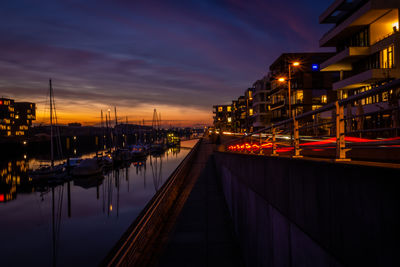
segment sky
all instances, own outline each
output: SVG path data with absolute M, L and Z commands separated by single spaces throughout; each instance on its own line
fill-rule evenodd
M 52 79 L 59 123 L 79 122 L 85 125 L 94 125 L 100 121 L 100 112 L 116 107 L 119 121 L 127 119 L 131 123 L 144 120 L 151 125 L 154 108 L 160 113 L 163 125 L 184 126 L 198 126 L 212 123 L 212 105 L 229 103 L 240 95 L 257 80 L 267 74 L 269 65 L 282 53 L 319 51 L 318 40 L 331 26 L 317 24 L 319 16 L 334 0 L 242 0 L 166 0 L 162 1 L 148 0 L 12 0 L 0 2 L 0 96 L 12 98 L 18 101 L 28 101 L 37 103 L 37 123 L 48 123 L 48 79 Z

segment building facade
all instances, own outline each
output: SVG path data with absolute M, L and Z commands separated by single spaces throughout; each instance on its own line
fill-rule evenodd
M 340 72 L 338 79 L 333 82 L 333 89 L 337 94 L 340 100 L 370 90 L 375 87 L 382 85 L 392 80 L 400 78 L 400 42 L 399 19 L 400 0 L 364 0 L 352 1 L 336 0 L 319 18 L 320 24 L 333 24 L 333 28 L 322 37 L 319 42 L 321 47 L 336 47 L 336 54 L 321 63 L 321 71 L 336 71 Z M 346 124 L 347 131 L 359 132 L 378 127 L 399 128 L 398 113 L 400 88 L 394 88 L 388 92 L 373 95 L 348 105 L 345 112 L 348 118 L 359 116 Z M 362 114 L 370 114 L 361 119 Z M 392 112 L 397 109 L 397 113 Z
M 271 118 L 270 113 L 268 109 L 268 101 L 267 96 L 271 88 L 270 78 L 266 76 L 261 79 L 256 81 L 253 85 L 254 89 L 253 108 L 254 115 L 253 116 L 253 129 L 256 130 L 263 128 L 271 123 Z
M 334 77 L 339 73 L 331 72 L 319 72 L 320 64 L 333 55 L 332 53 L 284 53 L 271 64 L 269 76 L 270 78 L 270 87 L 266 94 L 266 99 L 270 116 L 270 122 L 275 122 L 287 119 L 309 111 L 317 109 L 328 103 L 332 102 L 336 100 L 336 95 L 332 90 L 332 84 Z M 289 85 L 290 87 L 290 101 L 289 98 Z
M 32 125 L 32 121 L 36 119 L 36 108 L 34 103 L 26 102 L 16 102 L 12 99 L 0 98 L 0 136 L 24 136 Z
M 217 131 L 221 131 L 222 132 L 227 131 L 231 131 L 232 129 L 232 106 L 230 105 L 215 105 L 214 107 L 213 105 L 214 121 L 214 126 Z

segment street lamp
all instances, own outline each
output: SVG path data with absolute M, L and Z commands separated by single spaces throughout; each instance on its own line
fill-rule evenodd
M 300 66 L 300 62 L 296 61 L 291 63 L 288 66 L 288 90 L 289 106 L 289 118 L 293 117 L 292 116 L 291 105 L 291 66 L 295 67 L 299 67 Z

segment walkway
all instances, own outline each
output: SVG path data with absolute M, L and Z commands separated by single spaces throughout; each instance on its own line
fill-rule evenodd
M 194 166 L 193 170 L 202 170 L 198 179 L 192 179 L 195 183 L 193 188 L 182 209 L 178 217 L 172 232 L 169 235 L 166 247 L 159 261 L 159 267 L 172 266 L 176 267 L 185 266 L 243 266 L 231 219 L 222 191 L 221 187 L 217 179 L 215 165 L 212 154 L 213 145 L 204 140 L 200 153 L 194 164 L 201 166 Z

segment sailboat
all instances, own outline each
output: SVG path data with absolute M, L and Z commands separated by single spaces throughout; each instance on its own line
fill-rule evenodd
M 50 166 L 42 166 L 36 170 L 30 173 L 30 177 L 35 180 L 42 179 L 61 178 L 66 175 L 65 168 L 62 164 L 54 166 L 54 125 L 53 121 L 55 120 L 55 123 L 57 123 L 57 119 L 55 111 L 55 104 L 51 78 L 49 81 L 50 106 L 50 149 L 51 161 Z M 59 132 L 57 142 L 59 152 L 61 153 L 61 144 L 59 136 Z

